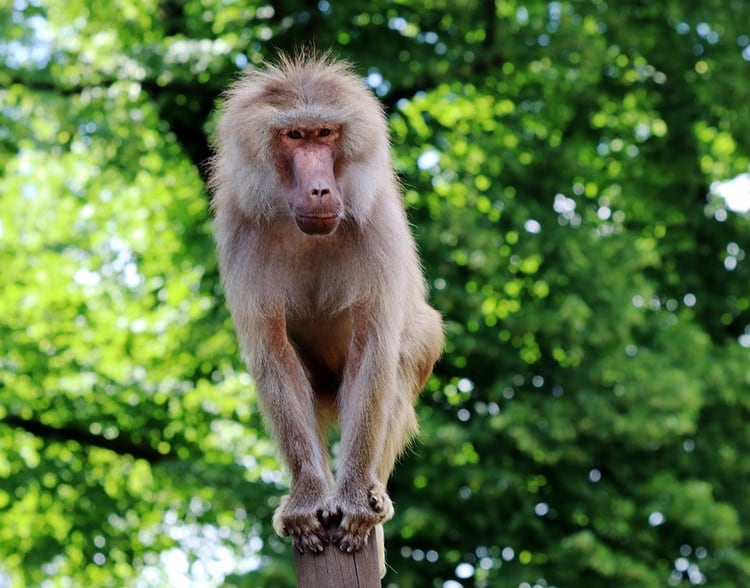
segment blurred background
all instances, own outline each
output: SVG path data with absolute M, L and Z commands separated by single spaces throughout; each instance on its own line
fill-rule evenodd
M 423 433 L 396 470 L 390 489 L 397 515 L 386 528 L 390 569 L 383 586 L 404 588 L 745 586 L 750 578 L 750 220 L 750 3 L 743 0 L 646 1 L 364 0 L 306 2 L 274 0 L 3 0 L 0 9 L 0 587 L 294 587 L 292 549 L 271 532 L 271 514 L 288 483 L 256 410 L 253 384 L 241 364 L 217 275 L 204 175 L 220 92 L 243 69 L 310 41 L 349 61 L 388 109 L 396 164 L 431 288 L 431 302 L 446 316 L 447 348 L 418 405 Z

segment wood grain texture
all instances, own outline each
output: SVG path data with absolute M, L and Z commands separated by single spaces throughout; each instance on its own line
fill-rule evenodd
M 359 551 L 352 553 L 343 552 L 334 545 L 328 545 L 321 554 L 316 554 L 309 552 L 301 553 L 295 552 L 295 563 L 298 588 L 381 588 L 375 533 L 371 533 L 370 542 Z

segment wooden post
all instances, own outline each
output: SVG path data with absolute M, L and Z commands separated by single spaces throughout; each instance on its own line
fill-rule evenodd
M 371 533 L 371 537 L 366 546 L 356 553 L 345 553 L 334 545 L 328 545 L 322 553 L 318 554 L 307 552 L 303 554 L 295 553 L 295 563 L 298 588 L 381 588 L 379 568 L 377 553 L 377 542 L 375 533 Z

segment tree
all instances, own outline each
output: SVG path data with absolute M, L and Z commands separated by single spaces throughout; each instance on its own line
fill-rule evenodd
M 396 158 L 436 305 L 446 315 L 447 351 L 419 404 L 423 435 L 397 469 L 391 489 L 398 515 L 386 528 L 391 571 L 384 584 L 405 587 L 683 585 L 735 586 L 750 574 L 750 510 L 744 490 L 750 475 L 750 373 L 749 210 L 720 196 L 724 183 L 749 171 L 750 9 L 744 2 L 642 3 L 564 2 L 348 3 L 165 1 L 114 4 L 18 0 L 0 12 L 0 350 L 0 573 L 17 584 L 172 586 L 189 577 L 194 585 L 293 586 L 290 547 L 273 536 L 269 520 L 285 482 L 255 407 L 252 383 L 241 366 L 217 277 L 204 180 L 215 101 L 237 71 L 307 39 L 352 61 L 389 110 Z

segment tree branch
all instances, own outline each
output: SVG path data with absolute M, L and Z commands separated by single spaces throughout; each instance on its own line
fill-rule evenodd
M 210 115 L 215 97 L 219 94 L 220 88 L 191 81 L 176 80 L 160 86 L 155 80 L 147 78 L 137 81 L 155 104 L 162 119 L 167 122 L 185 152 L 196 167 L 205 182 L 206 170 L 205 164 L 211 153 L 207 139 L 200 124 Z M 26 79 L 22 74 L 12 77 L 11 84 L 23 85 L 31 91 L 56 94 L 63 97 L 76 96 L 93 87 L 85 84 L 67 86 L 58 84 L 53 80 L 37 78 Z M 192 97 L 189 106 L 176 106 L 176 99 L 179 95 Z M 95 87 L 108 87 L 121 80 L 114 78 L 100 80 Z
M 172 451 L 164 455 L 150 446 L 133 442 L 120 436 L 113 439 L 109 439 L 74 426 L 54 427 L 33 419 L 26 419 L 17 415 L 8 414 L 0 422 L 14 428 L 22 429 L 32 434 L 45 439 L 52 439 L 60 441 L 74 441 L 84 446 L 94 446 L 109 450 L 120 455 L 130 455 L 136 458 L 145 460 L 151 463 L 161 462 L 176 457 Z

